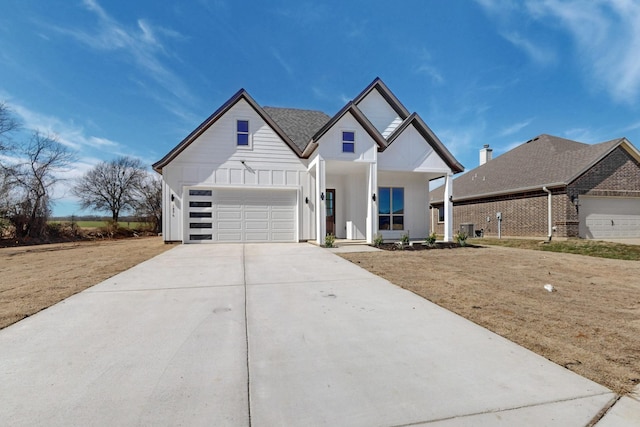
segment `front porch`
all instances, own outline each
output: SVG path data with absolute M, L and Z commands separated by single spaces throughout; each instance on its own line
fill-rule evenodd
M 379 170 L 376 162 L 360 162 L 333 160 L 326 160 L 318 155 L 309 165 L 308 170 L 314 185 L 314 198 L 315 243 L 323 246 L 325 235 L 333 234 L 340 242 L 351 241 L 372 245 L 378 233 L 387 241 L 399 240 L 403 235 L 408 234 L 411 240 L 423 240 L 432 232 L 429 208 L 429 181 L 444 177 L 448 188 L 451 192 L 451 175 L 441 171 L 427 172 L 415 172 Z M 446 203 L 445 210 L 445 241 L 452 241 L 452 214 L 451 203 Z

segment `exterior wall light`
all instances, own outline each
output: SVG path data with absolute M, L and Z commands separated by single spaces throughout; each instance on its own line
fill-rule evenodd
M 324 200 L 325 198 L 324 193 L 321 193 L 321 197 L 320 195 L 321 200 Z
M 305 204 L 308 204 L 309 202 L 309 198 L 307 197 L 305 197 Z
M 376 199 L 376 195 L 374 192 L 372 196 L 372 201 L 374 201 L 375 203 Z

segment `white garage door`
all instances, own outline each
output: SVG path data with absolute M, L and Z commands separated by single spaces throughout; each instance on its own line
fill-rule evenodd
M 580 237 L 593 239 L 620 238 L 640 238 L 640 198 L 606 198 L 588 197 L 582 196 L 580 199 L 580 219 L 579 229 Z
M 297 192 L 293 190 L 282 190 L 258 189 L 254 190 L 240 189 L 188 189 L 187 208 L 186 241 L 190 243 L 201 242 L 296 242 L 297 221 L 296 208 Z

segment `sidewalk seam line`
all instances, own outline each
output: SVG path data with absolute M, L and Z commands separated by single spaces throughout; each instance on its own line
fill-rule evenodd
M 593 427 L 597 425 L 604 417 L 615 405 L 621 398 L 623 396 L 616 394 L 610 401 L 606 403 L 604 407 L 588 422 L 585 427 Z
M 244 304 L 245 326 L 246 370 L 247 368 L 247 388 L 248 422 L 249 427 L 251 427 L 252 423 L 251 416 L 251 391 L 250 386 L 251 382 L 250 377 L 249 345 L 248 328 L 248 311 L 247 292 L 246 269 L 246 258 L 245 254 L 246 246 L 247 245 L 243 244 L 242 249 L 242 269 L 244 289 Z
M 391 427 L 408 427 L 413 426 L 433 423 L 481 415 L 505 412 L 534 407 L 547 405 L 557 403 L 574 401 L 592 397 L 601 396 L 613 392 L 610 391 L 588 395 L 556 400 L 514 407 L 497 409 L 448 417 L 430 420 L 424 420 L 403 424 L 395 425 Z M 617 394 L 611 401 L 616 401 L 620 398 Z M 593 427 L 592 423 L 584 427 Z M 601 410 L 598 414 L 603 411 Z

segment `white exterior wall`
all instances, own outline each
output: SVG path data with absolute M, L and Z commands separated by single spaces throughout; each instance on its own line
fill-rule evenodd
M 398 171 L 435 172 L 450 173 L 450 169 L 429 144 L 425 140 L 411 124 L 403 132 L 384 152 L 378 154 L 378 164 L 379 170 Z
M 404 188 L 404 206 L 405 210 L 404 217 L 405 225 L 405 230 L 401 231 L 392 231 L 378 230 L 386 240 L 397 240 L 404 234 L 409 232 L 411 239 L 422 239 L 427 237 L 430 233 L 429 220 L 428 197 L 429 185 L 426 174 L 378 171 L 378 187 L 400 187 Z
M 377 152 L 377 145 L 375 142 L 350 113 L 347 113 L 328 131 L 322 136 L 318 142 L 319 146 L 313 156 L 321 155 L 324 160 L 335 160 L 361 162 L 371 162 L 375 161 Z M 342 153 L 342 131 L 355 131 L 355 153 Z
M 183 206 L 183 186 L 221 187 L 285 187 L 298 189 L 299 195 L 299 235 L 302 240 L 311 238 L 313 203 L 304 204 L 305 196 L 313 200 L 305 161 L 298 157 L 261 118 L 246 101 L 241 100 L 211 126 L 163 169 L 163 177 L 165 184 L 165 208 L 164 216 L 166 241 L 183 241 L 182 228 L 184 211 Z M 251 148 L 237 147 L 236 142 L 236 122 L 239 119 L 249 120 L 251 140 Z M 173 193 L 174 201 L 169 201 Z
M 398 115 L 377 90 L 373 90 L 362 100 L 357 105 L 358 107 L 365 115 L 374 126 L 386 139 L 402 122 L 401 118 Z

